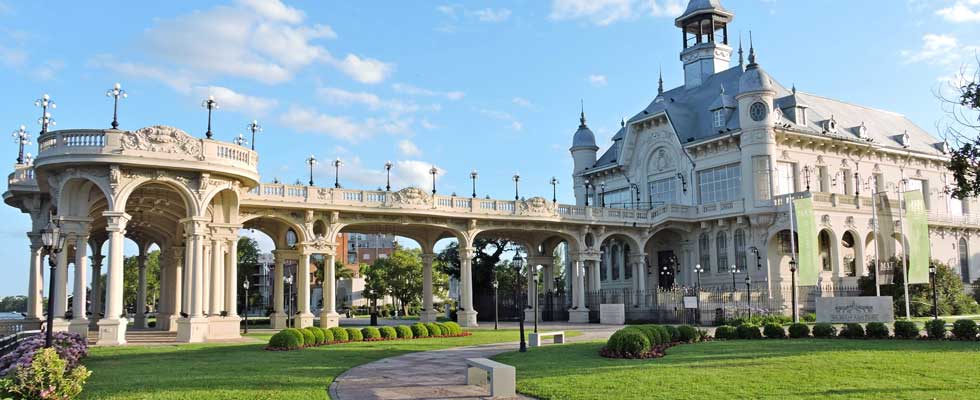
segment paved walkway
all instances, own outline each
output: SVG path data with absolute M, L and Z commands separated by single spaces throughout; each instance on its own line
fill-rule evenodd
M 488 396 L 488 391 L 485 387 L 465 385 L 466 359 L 481 357 L 487 358 L 500 353 L 516 350 L 517 342 L 462 347 L 432 351 L 413 353 L 384 359 L 352 368 L 339 376 L 330 387 L 330 394 L 333 399 L 478 399 Z M 538 327 L 542 331 L 563 330 L 578 330 L 582 335 L 568 338 L 567 342 L 605 339 L 621 326 L 586 324 L 549 324 Z M 515 329 L 517 324 L 501 324 L 502 329 Z

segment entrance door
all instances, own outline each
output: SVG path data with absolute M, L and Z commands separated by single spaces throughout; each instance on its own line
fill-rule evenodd
M 677 266 L 677 261 L 673 251 L 671 250 L 657 252 L 658 261 L 657 268 L 659 275 L 659 287 L 662 289 L 669 289 L 673 287 L 675 283 L 676 270 Z

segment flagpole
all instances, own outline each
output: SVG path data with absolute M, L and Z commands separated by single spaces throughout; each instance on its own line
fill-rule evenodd
M 877 176 L 872 177 L 875 187 L 872 188 L 872 216 L 874 240 L 875 252 L 874 268 L 875 268 L 874 272 L 875 288 L 876 296 L 880 297 L 880 261 L 879 246 L 880 246 L 878 237 L 879 233 L 879 224 L 877 210 L 877 203 L 879 198 L 877 190 Z
M 791 229 L 790 233 L 791 249 L 792 258 L 790 264 L 791 268 L 792 284 L 791 290 L 792 294 L 792 318 L 794 323 L 798 323 L 799 321 L 797 299 L 797 292 L 796 273 L 798 265 L 797 263 L 798 257 L 795 240 L 795 233 L 796 231 L 794 210 L 795 206 L 795 199 L 793 195 L 789 195 L 789 209 Z
M 901 171 L 901 179 L 897 187 L 899 198 L 899 240 L 903 249 L 902 259 L 903 267 L 903 280 L 904 298 L 906 319 L 910 319 L 910 303 L 908 287 L 909 271 L 910 266 L 908 265 L 910 260 L 909 255 L 908 243 L 905 239 L 904 220 L 904 193 L 903 186 L 906 186 L 906 179 L 904 173 L 904 168 Z

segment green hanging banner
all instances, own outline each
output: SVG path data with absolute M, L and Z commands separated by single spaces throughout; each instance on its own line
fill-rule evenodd
M 799 277 L 798 282 L 798 286 L 808 286 L 817 284 L 819 271 L 817 249 L 817 235 L 815 219 L 812 202 L 812 198 L 794 199 L 793 204 L 795 211 L 795 219 L 797 234 L 799 251 L 798 260 L 798 273 Z
M 927 216 L 922 191 L 916 190 L 904 193 L 907 214 L 906 218 L 908 228 L 906 233 L 909 244 L 908 256 L 909 260 L 909 284 L 918 284 L 929 283 L 930 241 L 929 243 Z

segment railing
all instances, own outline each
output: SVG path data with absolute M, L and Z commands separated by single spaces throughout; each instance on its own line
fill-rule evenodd
M 29 165 L 21 164 L 15 165 L 15 171 L 8 176 L 8 188 L 20 186 L 25 187 L 36 188 L 37 184 L 33 168 Z
M 0 320 L 0 336 L 5 336 L 25 331 L 39 330 L 42 322 L 38 320 Z

